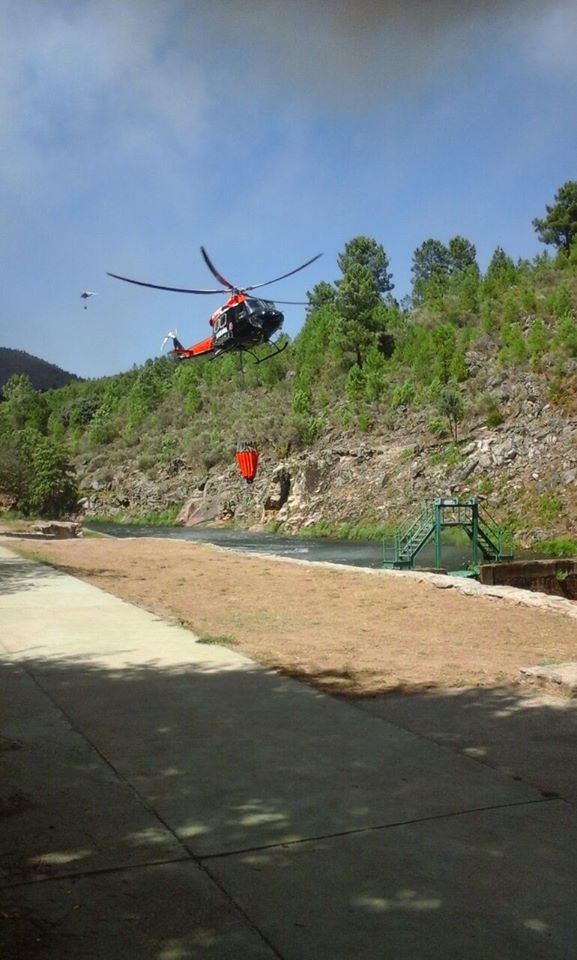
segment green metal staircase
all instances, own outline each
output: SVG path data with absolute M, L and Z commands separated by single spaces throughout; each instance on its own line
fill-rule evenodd
M 435 567 L 442 568 L 441 552 L 442 548 L 441 536 L 443 528 L 454 527 L 461 527 L 470 539 L 472 546 L 472 563 L 477 564 L 480 554 L 486 562 L 504 562 L 512 559 L 510 545 L 506 543 L 503 532 L 492 519 L 486 510 L 481 511 L 477 498 L 470 498 L 462 502 L 456 498 L 444 497 L 425 502 L 422 506 L 418 516 L 397 530 L 392 545 L 392 557 L 390 553 L 391 547 L 384 544 L 384 555 L 383 566 L 398 569 L 411 569 L 417 556 L 430 539 L 434 538 L 435 552 Z

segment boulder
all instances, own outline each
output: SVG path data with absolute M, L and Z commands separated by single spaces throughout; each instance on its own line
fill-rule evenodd
M 48 521 L 36 523 L 32 527 L 32 531 L 41 535 L 58 539 L 63 539 L 77 537 L 81 529 L 81 523 L 70 521 Z
M 217 520 L 230 520 L 234 515 L 234 505 L 223 497 L 202 497 L 194 496 L 186 503 L 176 518 L 175 524 L 188 527 L 203 524 Z

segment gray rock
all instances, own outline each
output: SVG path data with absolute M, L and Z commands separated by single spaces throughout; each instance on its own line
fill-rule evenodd
M 74 538 L 78 536 L 81 530 L 81 524 L 77 522 L 67 521 L 51 521 L 49 522 L 41 522 L 37 523 L 32 526 L 32 531 L 51 538 L 59 539 Z

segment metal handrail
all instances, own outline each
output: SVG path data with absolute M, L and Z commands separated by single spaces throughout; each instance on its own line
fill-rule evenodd
M 428 517 L 432 515 L 432 505 L 428 502 L 421 507 L 419 515 L 404 525 L 397 528 L 397 535 L 402 539 L 407 539 L 414 529 L 418 529 L 423 523 L 427 521 Z
M 454 512 L 449 520 L 442 520 L 441 525 L 460 525 L 472 538 L 476 536 L 480 549 L 486 557 L 493 557 L 498 560 L 512 555 L 512 544 L 511 539 L 486 510 L 482 511 L 475 499 L 465 503 L 442 504 L 452 508 Z M 392 543 L 387 544 L 383 541 L 383 558 L 385 563 L 396 563 L 404 565 L 411 565 L 414 558 L 420 551 L 435 528 L 436 518 L 436 499 L 423 502 L 417 516 L 396 529 Z M 477 510 L 477 522 L 475 534 L 471 510 L 475 505 Z M 389 559 L 389 547 L 393 548 L 393 558 Z
M 397 532 L 395 540 L 395 555 L 394 560 L 398 562 L 405 560 L 412 560 L 423 542 L 430 534 L 434 521 L 434 511 L 432 502 L 426 502 L 419 515 L 410 526 L 406 526 L 405 532 Z
M 479 518 L 483 525 L 487 527 L 491 533 L 497 540 L 498 548 L 501 555 L 503 552 L 503 546 L 506 545 L 511 553 L 512 547 L 512 541 L 505 531 L 494 519 L 486 508 L 485 507 L 482 512 L 479 508 Z

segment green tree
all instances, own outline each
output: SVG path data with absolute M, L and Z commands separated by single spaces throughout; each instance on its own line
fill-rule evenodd
M 337 262 L 342 274 L 346 276 L 354 265 L 360 265 L 368 269 L 374 280 L 377 293 L 381 296 L 391 291 L 394 287 L 392 275 L 389 271 L 389 260 L 384 248 L 373 239 L 363 236 L 357 236 L 345 244 L 344 251 L 337 257 Z
M 82 396 L 70 403 L 65 411 L 65 416 L 66 422 L 73 426 L 85 426 L 91 422 L 99 407 L 99 402 L 96 397 L 86 396 Z
M 503 293 L 500 299 L 501 303 L 502 321 L 504 326 L 518 321 L 523 317 L 524 312 L 518 287 L 514 286 Z
M 74 511 L 78 501 L 78 490 L 75 473 L 64 446 L 52 438 L 41 437 L 35 445 L 32 454 L 33 475 L 30 480 L 28 494 L 28 511 L 50 519 L 57 519 Z
M 148 359 L 138 373 L 128 396 L 128 404 L 130 421 L 131 425 L 138 425 L 152 412 L 157 408 L 168 389 L 173 372 L 171 361 L 165 358 L 154 361 Z
M 562 350 L 573 358 L 577 356 L 577 324 L 571 314 L 566 314 L 558 319 L 556 324 L 554 336 L 552 342 L 553 346 Z
M 303 327 L 293 345 L 297 387 L 303 387 L 308 391 L 314 382 L 327 382 L 327 378 L 333 383 L 338 372 L 342 370 L 342 364 L 346 343 L 342 330 L 343 322 L 334 303 L 327 303 L 307 316 Z
M 449 268 L 451 273 L 459 273 L 468 270 L 478 275 L 479 271 L 476 256 L 476 248 L 471 242 L 458 235 L 450 239 L 448 246 L 449 262 Z
M 20 510 L 27 501 L 27 495 L 30 472 L 30 464 L 28 459 L 24 457 L 21 447 L 21 433 L 17 432 L 5 435 L 0 444 L 0 492 L 11 498 Z
M 462 395 L 458 388 L 453 385 L 447 385 L 441 392 L 438 403 L 440 412 L 447 418 L 452 436 L 456 443 L 458 439 L 458 425 L 464 417 L 464 403 Z
M 348 400 L 353 401 L 357 400 L 364 396 L 365 386 L 365 378 L 362 370 L 357 364 L 353 364 L 349 370 L 345 384 L 345 392 Z
M 529 353 L 527 344 L 520 324 L 516 322 L 505 322 L 501 329 L 501 338 L 503 342 L 503 346 L 499 353 L 499 358 L 502 363 L 510 362 L 514 364 L 522 364 L 526 362 Z
M 382 322 L 381 303 L 376 281 L 373 274 L 368 267 L 358 263 L 351 263 L 339 284 L 338 295 L 336 303 L 338 311 L 344 322 L 343 334 L 349 347 L 353 352 L 358 366 L 362 367 L 365 353 L 375 341 L 375 335 L 382 331 Z
M 484 285 L 487 292 L 491 293 L 496 292 L 515 282 L 516 276 L 516 269 L 513 261 L 499 245 L 493 253 L 484 278 Z
M 23 374 L 15 374 L 9 378 L 2 391 L 4 402 L 0 408 L 0 418 L 4 430 L 21 430 L 28 426 L 45 433 L 50 412 L 44 395 L 33 388 L 29 377 Z
M 478 268 L 471 266 L 467 266 L 461 271 L 452 275 L 451 280 L 451 292 L 456 296 L 456 308 L 460 318 L 463 314 L 476 315 L 479 313 L 479 304 L 480 282 Z
M 307 311 L 307 315 L 309 315 L 327 304 L 334 303 L 337 294 L 337 290 L 335 286 L 325 281 L 321 281 L 314 286 L 312 291 L 307 292 L 308 302 Z
M 557 321 L 563 317 L 568 315 L 570 316 L 574 314 L 573 299 L 571 292 L 565 283 L 560 283 L 548 297 L 547 306 Z
M 450 378 L 451 370 L 451 365 L 456 352 L 457 340 L 455 328 L 451 324 L 443 323 L 436 326 L 432 333 L 432 340 L 434 352 L 433 367 L 433 377 L 438 377 L 441 383 L 447 384 Z
M 451 265 L 451 257 L 448 249 L 441 241 L 429 238 L 414 251 L 411 271 L 413 275 L 413 294 L 417 302 L 423 302 L 432 283 L 437 291 L 439 283 L 443 286 L 449 276 Z
M 375 347 L 371 347 L 367 353 L 363 369 L 364 379 L 365 383 L 364 392 L 366 400 L 370 402 L 379 400 L 384 393 L 387 387 L 387 379 L 386 375 L 387 363 L 381 351 Z
M 12 434 L 0 447 L 0 490 L 13 498 L 18 509 L 27 514 L 36 514 L 51 519 L 56 519 L 74 510 L 78 500 L 78 491 L 74 469 L 63 444 L 55 438 L 44 436 L 31 426 Z
M 577 181 L 567 181 L 555 194 L 555 204 L 546 206 L 546 216 L 542 218 L 535 218 L 532 222 L 540 241 L 548 245 L 553 245 L 569 254 L 573 240 L 577 237 Z
M 414 383 L 412 379 L 406 378 L 403 382 L 397 385 L 392 394 L 391 401 L 391 405 L 392 409 L 396 409 L 400 407 L 409 407 L 415 399 L 416 392 Z
M 542 319 L 538 317 L 533 322 L 527 336 L 527 345 L 530 355 L 532 364 L 537 365 L 547 350 L 549 338 L 547 329 Z
M 111 443 L 117 434 L 117 428 L 112 413 L 112 402 L 107 398 L 98 409 L 91 420 L 88 435 L 89 442 L 95 446 Z

